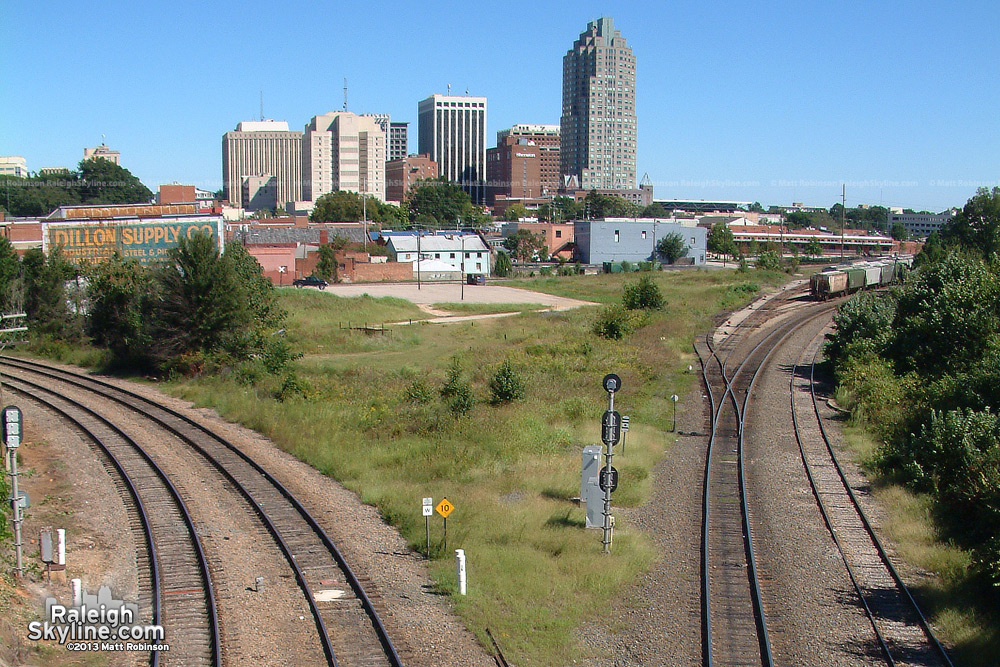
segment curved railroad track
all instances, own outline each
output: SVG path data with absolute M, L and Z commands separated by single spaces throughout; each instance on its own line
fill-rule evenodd
M 140 574 L 139 613 L 155 625 L 162 625 L 171 647 L 170 652 L 151 651 L 150 664 L 221 665 L 218 619 L 208 564 L 189 511 L 174 485 L 155 461 L 124 432 L 95 411 L 36 382 L 8 377 L 5 384 L 8 389 L 57 414 L 88 439 L 102 454 L 106 467 L 123 494 L 139 550 L 137 562 Z
M 815 373 L 825 331 L 821 331 L 802 352 L 793 366 L 789 384 L 790 405 L 795 436 L 806 475 L 823 520 L 840 555 L 858 600 L 870 623 L 883 661 L 888 665 L 952 665 L 949 656 L 936 637 L 914 598 L 899 575 L 864 511 L 838 459 L 825 429 L 817 398 Z
M 702 637 L 703 665 L 773 665 L 773 660 L 757 575 L 744 471 L 743 438 L 747 411 L 756 379 L 773 351 L 799 327 L 830 312 L 833 306 L 812 307 L 802 312 L 792 311 L 798 295 L 786 293 L 771 300 L 724 334 L 724 339 L 716 346 L 710 336 L 695 345 L 711 407 L 710 434 L 704 473 L 701 565 Z M 784 313 L 788 314 L 756 342 L 743 334 L 770 318 Z M 730 369 L 730 362 L 735 358 L 735 368 Z M 740 347 L 753 346 L 740 352 Z
M 251 458 L 219 435 L 180 413 L 160 405 L 140 395 L 96 378 L 28 360 L 2 357 L 0 361 L 8 378 L 24 382 L 24 377 L 40 377 L 47 385 L 68 386 L 75 392 L 85 392 L 116 403 L 171 434 L 189 448 L 191 462 L 202 466 L 220 476 L 240 494 L 271 535 L 284 556 L 310 609 L 326 661 L 332 665 L 401 665 L 401 660 L 368 594 L 335 545 L 316 520 L 284 486 Z

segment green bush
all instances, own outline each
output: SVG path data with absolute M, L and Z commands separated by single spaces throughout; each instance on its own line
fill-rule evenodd
M 508 360 L 504 360 L 494 374 L 490 381 L 490 387 L 492 394 L 492 402 L 496 405 L 522 399 L 525 394 L 525 383 L 522 377 L 513 367 Z
M 629 310 L 661 310 L 665 305 L 665 300 L 659 288 L 649 276 L 642 276 L 638 281 L 625 284 L 623 292 L 623 306 Z
M 601 309 L 593 325 L 593 332 L 601 337 L 613 340 L 619 340 L 638 329 L 646 323 L 648 317 L 644 311 L 635 311 L 631 312 L 621 305 L 613 304 Z
M 782 263 L 781 258 L 778 252 L 771 250 L 767 250 L 760 253 L 755 263 L 755 268 L 766 270 L 780 270 L 782 267 Z
M 891 339 L 892 325 L 896 310 L 895 300 L 888 295 L 869 292 L 862 292 L 853 297 L 839 307 L 834 317 L 835 331 L 827 335 L 828 342 L 825 349 L 827 357 L 835 363 L 852 356 L 862 356 L 868 354 L 882 354 L 886 349 Z
M 446 381 L 440 391 L 441 397 L 452 413 L 457 415 L 466 414 L 474 406 L 474 399 L 471 385 L 463 377 L 463 370 L 460 360 L 455 356 L 450 364 Z
M 405 391 L 405 400 L 415 404 L 426 404 L 430 402 L 432 398 L 432 393 L 429 387 L 421 379 L 416 379 L 408 385 Z

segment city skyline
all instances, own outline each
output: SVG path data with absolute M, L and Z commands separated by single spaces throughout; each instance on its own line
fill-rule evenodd
M 980 187 L 1000 183 L 995 157 L 1000 148 L 994 109 L 1000 101 L 1000 85 L 984 74 L 1000 49 L 987 31 L 1000 9 L 985 2 L 955 10 L 943 4 L 911 3 L 901 8 L 726 5 L 703 7 L 685 3 L 640 9 L 623 3 L 584 3 L 570 12 L 556 5 L 517 3 L 471 10 L 448 4 L 430 9 L 392 3 L 377 17 L 351 7 L 335 19 L 304 20 L 309 5 L 294 2 L 280 12 L 266 5 L 223 3 L 185 13 L 172 6 L 108 2 L 86 7 L 60 2 L 54 14 L 33 6 L 5 2 L 0 37 L 7 67 L 0 81 L 8 102 L 0 119 L 0 154 L 26 156 L 30 171 L 52 166 L 75 167 L 84 147 L 105 143 L 122 154 L 122 163 L 151 187 L 178 180 L 214 190 L 222 188 L 218 138 L 242 121 L 258 118 L 262 90 L 265 115 L 301 128 L 310 117 L 343 107 L 343 77 L 348 78 L 348 109 L 357 113 L 387 113 L 415 129 L 418 101 L 434 93 L 468 93 L 489 99 L 488 137 L 516 123 L 559 123 L 562 56 L 590 20 L 611 16 L 637 57 L 638 179 L 648 173 L 658 198 L 758 200 L 765 204 L 803 203 L 828 206 L 839 200 L 842 182 L 847 184 L 848 204 L 867 203 L 937 210 L 962 204 Z M 503 29 L 513 18 L 525 18 L 512 42 Z M 442 55 L 413 58 L 410 51 L 434 46 Z M 267 22 L 267 40 L 259 39 L 263 15 L 288 19 Z

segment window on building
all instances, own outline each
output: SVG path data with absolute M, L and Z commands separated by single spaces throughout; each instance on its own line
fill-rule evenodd
M 647 232 L 646 230 L 642 230 L 641 233 L 641 237 L 642 239 L 646 239 L 647 237 Z
M 695 237 L 691 237 L 691 245 L 695 245 L 696 241 Z
M 614 233 L 614 241 L 615 243 L 619 243 L 620 239 L 620 235 L 619 230 L 615 230 Z
M 455 257 L 455 253 L 453 252 L 451 253 L 450 254 L 450 259 L 454 259 Z
M 440 259 L 440 253 L 435 253 L 435 257 L 436 259 Z

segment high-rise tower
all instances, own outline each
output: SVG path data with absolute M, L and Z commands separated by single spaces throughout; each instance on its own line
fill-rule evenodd
M 486 113 L 487 101 L 486 97 L 440 95 L 435 94 L 418 103 L 418 138 L 419 152 L 430 156 L 438 165 L 439 174 L 460 185 L 477 204 L 485 202 L 486 152 Z
M 631 49 L 614 25 L 612 17 L 604 17 L 591 22 L 564 57 L 561 129 L 561 169 L 563 176 L 576 177 L 579 187 L 586 189 L 635 189 L 636 170 L 635 58 Z

